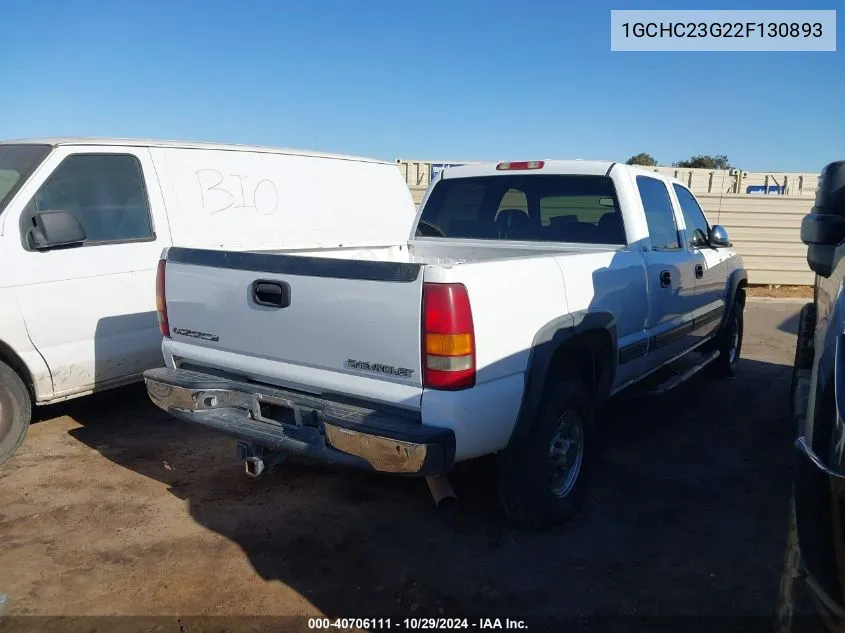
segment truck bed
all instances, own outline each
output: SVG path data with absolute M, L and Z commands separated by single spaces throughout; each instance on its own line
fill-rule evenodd
M 200 367 L 225 369 L 245 377 L 295 389 L 352 394 L 371 400 L 392 403 L 411 409 L 419 409 L 422 390 L 420 342 L 423 281 L 432 281 L 425 267 L 447 269 L 460 266 L 475 269 L 469 277 L 490 301 L 498 301 L 500 284 L 528 286 L 527 281 L 559 287 L 561 271 L 549 255 L 568 255 L 578 259 L 612 254 L 615 247 L 565 244 L 487 244 L 471 241 L 415 240 L 409 244 L 348 248 L 244 252 L 173 248 L 167 254 L 166 289 L 173 357 Z M 257 284 L 275 294 L 266 303 L 256 296 Z M 510 373 L 510 364 L 497 364 L 496 372 Z M 521 259 L 526 265 L 513 268 L 504 262 Z M 282 306 L 271 304 L 283 294 Z M 515 358 L 513 371 L 522 362 Z M 476 335 L 487 335 L 483 327 Z
M 542 244 L 520 243 L 507 244 L 474 240 L 461 241 L 452 239 L 445 243 L 432 240 L 428 241 L 424 239 L 401 245 L 347 248 L 341 247 L 331 249 L 327 248 L 316 250 L 293 250 L 287 249 L 256 251 L 265 254 L 294 255 L 363 261 L 377 261 L 446 266 L 495 260 L 544 256 L 552 254 L 573 254 L 611 251 L 618 250 L 619 246 L 572 244 L 561 243 L 551 246 L 547 243 Z

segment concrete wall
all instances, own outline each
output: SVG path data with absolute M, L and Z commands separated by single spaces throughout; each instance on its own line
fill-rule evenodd
M 818 175 L 805 173 L 777 173 L 735 172 L 659 167 L 654 170 L 677 178 L 689 186 L 699 199 L 711 223 L 718 223 L 726 228 L 735 247 L 742 256 L 749 273 L 749 282 L 753 284 L 812 285 L 814 276 L 806 264 L 806 247 L 800 240 L 800 223 L 813 205 Z M 397 159 L 397 166 L 404 174 L 415 202 L 419 204 L 428 185 L 431 163 L 461 163 L 461 161 L 412 161 Z M 786 195 L 744 193 L 748 185 L 784 187 Z

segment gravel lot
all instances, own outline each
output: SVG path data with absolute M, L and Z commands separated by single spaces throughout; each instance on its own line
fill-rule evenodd
M 0 469 L 0 592 L 8 596 L 6 615 L 326 615 L 331 617 L 480 616 L 522 618 L 609 616 L 604 623 L 627 631 L 645 624 L 644 616 L 678 617 L 673 630 L 726 629 L 731 617 L 741 617 L 756 630 L 774 631 L 779 602 L 793 600 L 798 615 L 811 613 L 800 584 L 779 599 L 784 567 L 793 454 L 787 393 L 799 302 L 749 301 L 742 364 L 737 380 L 720 382 L 699 376 L 664 397 L 615 405 L 602 415 L 604 449 L 593 480 L 592 504 L 580 518 L 557 530 L 542 532 L 515 527 L 502 515 L 493 491 L 490 461 L 464 465 L 451 478 L 461 502 L 457 513 L 436 510 L 423 481 L 287 464 L 281 473 L 255 480 L 245 478 L 232 441 L 176 422 L 150 405 L 141 385 L 52 407 L 42 412 L 18 454 Z M 32 620 L 0 619 L 0 630 L 23 630 Z M 793 629 L 816 630 L 814 619 L 796 617 Z

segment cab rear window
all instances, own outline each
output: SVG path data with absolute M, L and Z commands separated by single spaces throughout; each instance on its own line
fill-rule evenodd
M 422 237 L 558 242 L 622 245 L 626 243 L 624 225 L 612 180 L 604 176 L 564 175 L 507 175 L 442 180 L 435 186 L 424 208 L 416 233 Z

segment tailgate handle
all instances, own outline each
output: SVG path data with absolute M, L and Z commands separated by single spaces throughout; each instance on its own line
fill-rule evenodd
M 290 306 L 291 296 L 290 287 L 288 283 L 269 280 L 257 280 L 252 283 L 251 292 L 253 301 L 258 305 L 275 308 L 284 308 Z

